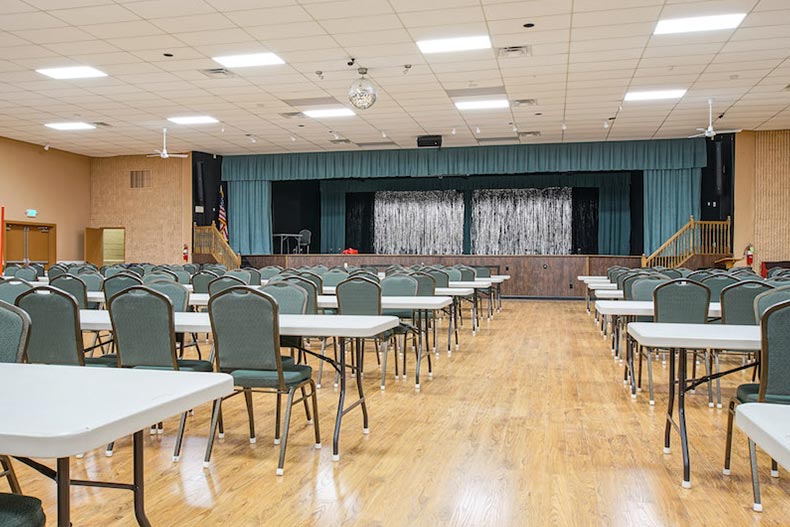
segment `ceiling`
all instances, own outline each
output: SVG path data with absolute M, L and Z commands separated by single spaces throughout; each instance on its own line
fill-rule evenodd
M 449 147 L 513 142 L 517 131 L 540 131 L 540 137 L 521 137 L 520 143 L 596 141 L 684 137 L 707 124 L 707 98 L 714 98 L 714 114 L 726 113 L 716 128 L 773 129 L 790 128 L 790 4 L 787 0 L 428 0 L 145 0 L 0 0 L 0 135 L 93 156 L 147 153 L 159 147 L 161 128 L 169 125 L 169 150 L 195 150 L 223 154 L 413 147 L 418 134 L 441 134 Z M 379 87 L 378 103 L 354 117 L 319 120 L 281 115 L 310 109 L 283 101 L 331 97 L 345 104 L 349 85 L 359 75 L 346 64 L 350 57 L 369 69 L 369 76 Z M 531 45 L 531 56 L 498 59 L 494 50 L 422 55 L 415 40 L 489 34 L 495 47 Z M 749 13 L 737 30 L 652 36 L 658 19 L 730 13 Z M 521 105 L 499 110 L 457 111 L 447 91 L 473 88 L 503 91 L 510 100 L 536 99 L 537 106 Z M 229 78 L 209 78 L 199 70 L 219 67 L 210 56 L 272 51 L 286 61 L 285 65 L 239 69 Z M 88 64 L 109 73 L 109 77 L 68 81 L 48 79 L 34 69 Z M 627 90 L 688 88 L 681 100 L 623 103 Z M 44 128 L 45 123 L 76 120 L 111 124 L 89 131 L 61 132 Z M 168 116 L 209 114 L 222 124 L 182 126 L 167 123 Z M 336 135 L 352 144 L 333 144 Z

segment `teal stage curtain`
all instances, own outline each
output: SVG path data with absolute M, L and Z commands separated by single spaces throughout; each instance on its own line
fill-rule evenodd
M 701 170 L 697 168 L 689 168 L 681 170 L 644 170 L 644 249 L 646 255 L 650 255 L 657 249 L 671 236 L 687 223 L 692 215 L 696 218 L 700 218 L 701 200 Z
M 228 218 L 229 242 L 234 251 L 245 255 L 254 254 L 271 254 L 272 230 L 271 181 L 235 181 L 229 185 L 228 206 Z
M 505 174 L 672 169 L 700 167 L 706 166 L 705 138 L 638 141 L 574 143 L 474 147 L 435 149 L 417 149 L 305 153 L 229 156 L 223 157 L 223 181 L 260 180 L 282 181 L 293 180 L 440 176 L 482 174 Z
M 324 189 L 322 184 L 320 195 L 321 205 L 321 252 L 325 254 L 335 254 L 341 252 L 345 247 L 345 227 L 346 205 L 346 192 L 332 189 Z

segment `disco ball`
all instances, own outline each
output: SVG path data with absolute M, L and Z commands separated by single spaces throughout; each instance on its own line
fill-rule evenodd
M 349 89 L 348 97 L 351 104 L 357 109 L 364 110 L 369 108 L 374 105 L 377 99 L 377 94 L 375 86 L 370 81 L 363 77 L 353 82 Z

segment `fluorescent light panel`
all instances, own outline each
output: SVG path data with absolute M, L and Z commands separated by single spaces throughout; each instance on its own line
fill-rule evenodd
M 268 52 L 261 53 L 234 55 L 214 57 L 211 58 L 223 66 L 230 68 L 239 68 L 261 66 L 278 65 L 286 63 L 282 59 L 273 53 Z
M 509 108 L 509 102 L 505 99 L 495 99 L 493 100 L 461 101 L 455 103 L 456 108 L 460 110 L 471 110 L 494 109 Z
M 426 54 L 435 53 L 454 52 L 484 49 L 489 49 L 492 47 L 490 39 L 488 35 L 478 36 L 454 38 L 427 40 L 417 41 L 417 44 L 422 53 Z
M 327 109 L 307 110 L 302 113 L 308 117 L 320 119 L 320 118 L 343 117 L 348 117 L 357 115 L 353 111 L 347 108 L 335 108 L 331 109 Z
M 670 34 L 730 29 L 738 27 L 745 17 L 746 13 L 734 13 L 730 14 L 707 16 L 668 19 L 660 20 L 656 26 L 654 34 L 658 35 L 663 34 Z
M 45 124 L 46 127 L 62 131 L 83 130 L 94 129 L 97 127 L 93 124 L 82 122 L 61 122 L 57 123 L 51 123 Z
M 646 101 L 653 100 L 676 99 L 682 98 L 685 94 L 687 90 L 685 89 L 672 89 L 668 90 L 638 91 L 627 92 L 624 99 L 626 101 Z
M 78 66 L 76 67 L 48 68 L 35 70 L 39 73 L 52 78 L 61 80 L 66 79 L 77 79 L 86 78 L 105 77 L 107 74 L 95 68 L 88 66 Z
M 170 122 L 181 125 L 204 124 L 208 124 L 220 122 L 218 120 L 210 116 L 182 116 L 180 117 L 173 117 L 167 118 Z

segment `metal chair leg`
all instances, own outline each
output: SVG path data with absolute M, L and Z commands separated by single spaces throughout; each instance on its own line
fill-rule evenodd
M 281 440 L 280 432 L 281 420 L 281 393 L 278 392 L 276 398 L 277 396 L 276 405 L 276 416 L 275 433 L 274 444 L 276 445 L 280 444 Z
M 7 477 L 12 494 L 22 494 L 22 490 L 17 477 L 11 461 L 10 457 L 4 455 L 0 455 L 0 464 L 3 470 L 3 474 Z
M 178 462 L 180 458 L 180 454 L 186 422 L 188 412 L 184 412 L 181 417 L 177 436 L 172 459 L 174 462 Z
M 280 446 L 280 452 L 278 466 L 276 473 L 279 476 L 284 474 L 284 463 L 288 437 L 293 400 L 295 392 L 295 388 L 291 388 L 288 393 L 286 406 L 284 427 L 282 440 Z M 278 394 L 278 400 L 280 395 Z
M 725 447 L 725 456 L 723 474 L 729 476 L 730 472 L 731 452 L 732 446 L 733 424 L 736 402 L 735 400 L 731 400 L 729 404 L 728 411 L 727 431 Z
M 757 463 L 756 452 L 756 444 L 750 438 L 748 441 L 749 445 L 750 459 L 752 477 L 753 493 L 754 499 L 753 506 L 753 510 L 757 512 L 763 511 L 761 502 L 759 480 Z
M 242 391 L 244 392 L 246 406 L 248 415 L 249 427 L 249 440 L 250 444 L 256 443 L 256 436 L 254 420 L 254 413 L 252 397 L 252 391 L 250 388 L 246 388 Z
M 217 399 L 214 403 L 207 446 L 203 464 L 204 468 L 210 466 L 210 460 L 214 441 L 217 431 L 218 422 L 222 399 Z
M 317 396 L 315 383 L 311 379 L 310 384 L 312 395 L 312 402 L 314 419 L 313 419 L 315 438 L 315 448 L 320 450 L 321 446 L 320 429 L 319 424 L 318 413 Z

